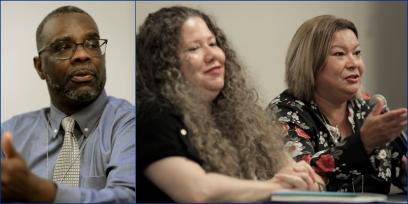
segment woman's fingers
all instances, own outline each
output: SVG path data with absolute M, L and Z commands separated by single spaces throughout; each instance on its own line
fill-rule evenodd
M 289 185 L 293 188 L 300 190 L 309 190 L 309 184 L 311 181 L 308 175 L 304 173 L 293 174 L 289 174 L 279 173 L 274 176 L 281 182 L 283 182 Z M 313 184 L 314 183 L 310 184 L 313 185 Z

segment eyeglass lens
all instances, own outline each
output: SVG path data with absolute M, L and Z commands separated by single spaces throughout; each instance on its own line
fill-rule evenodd
M 78 47 L 78 45 L 82 45 L 83 48 L 90 56 L 95 57 L 99 57 L 105 54 L 107 40 L 87 40 L 82 43 L 75 43 L 71 41 L 63 41 L 57 42 L 53 44 L 50 46 L 51 50 L 56 58 L 59 59 L 70 59 Z

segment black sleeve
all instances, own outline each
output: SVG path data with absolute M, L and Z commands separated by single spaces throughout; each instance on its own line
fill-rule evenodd
M 181 116 L 169 107 L 165 107 L 157 104 L 140 104 L 139 108 L 139 112 L 137 116 L 137 125 L 136 129 L 137 139 L 137 163 L 138 169 L 144 171 L 145 168 L 152 163 L 161 159 L 172 156 L 182 156 L 194 160 L 198 163 L 198 158 L 189 142 L 188 138 L 189 134 L 181 134 L 183 128 L 187 133 L 187 129 L 182 121 Z

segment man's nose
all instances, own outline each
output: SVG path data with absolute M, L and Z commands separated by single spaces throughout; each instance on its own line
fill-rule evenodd
M 76 62 L 85 62 L 90 60 L 91 58 L 91 57 L 88 52 L 87 52 L 83 46 L 84 45 L 77 45 L 76 49 L 74 50 L 72 54 L 71 61 Z

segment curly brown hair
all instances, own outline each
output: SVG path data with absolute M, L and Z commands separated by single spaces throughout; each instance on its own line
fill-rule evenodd
M 164 97 L 182 113 L 184 123 L 192 132 L 190 140 L 198 152 L 200 157 L 203 161 L 203 168 L 207 171 L 217 172 L 240 178 L 253 179 L 269 179 L 286 163 L 288 156 L 283 150 L 282 139 L 264 111 L 257 103 L 258 99 L 256 90 L 249 87 L 244 69 L 238 61 L 235 53 L 228 43 L 225 35 L 209 16 L 198 10 L 180 6 L 164 8 L 150 14 L 140 28 L 137 38 L 137 98 L 138 102 L 145 101 L 158 100 Z M 216 38 L 216 43 L 224 52 L 226 57 L 224 87 L 213 101 L 211 105 L 211 110 L 202 107 L 192 93 L 191 86 L 184 78 L 180 68 L 180 60 L 177 54 L 182 27 L 185 21 L 192 17 L 198 17 L 202 18 Z

